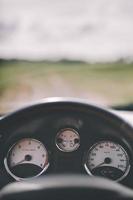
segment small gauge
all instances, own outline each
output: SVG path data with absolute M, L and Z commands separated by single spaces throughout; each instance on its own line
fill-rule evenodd
M 129 171 L 130 167 L 128 154 L 127 153 L 122 146 L 118 144 L 111 141 L 100 141 L 100 142 L 93 145 L 88 152 L 87 155 L 85 163 L 85 168 L 88 174 L 96 176 L 100 176 L 105 177 L 111 179 L 115 181 L 120 181 L 125 177 L 126 177 Z
M 77 150 L 80 145 L 80 139 L 79 135 L 75 130 L 71 129 L 64 129 L 62 130 L 57 134 L 56 139 L 56 145 L 58 148 L 60 150 L 64 152 L 71 152 Z
M 14 179 L 19 180 L 24 180 L 28 178 L 31 178 L 36 177 L 42 174 L 47 169 L 49 165 L 48 158 L 48 153 L 44 145 L 39 141 L 35 139 L 29 138 L 24 138 L 13 145 L 10 149 L 8 153 L 6 158 L 4 160 L 5 167 L 7 171 Z

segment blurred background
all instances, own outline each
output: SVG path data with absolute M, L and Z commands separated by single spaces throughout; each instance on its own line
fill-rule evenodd
M 44 98 L 53 96 L 76 97 L 86 99 L 90 102 L 105 106 L 127 104 L 133 102 L 133 1 L 129 0 L 48 0 L 0 0 L 0 113 L 6 113 Z

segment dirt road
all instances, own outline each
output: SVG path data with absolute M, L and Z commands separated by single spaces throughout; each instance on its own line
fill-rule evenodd
M 5 91 L 1 97 L 0 104 L 0 109 L 2 113 L 12 111 L 21 107 L 38 101 L 45 98 L 50 97 L 73 97 L 85 99 L 88 99 L 89 102 L 92 103 L 103 105 L 107 105 L 107 100 L 104 98 L 96 94 L 89 91 L 90 90 L 86 91 L 86 89 L 82 88 L 79 89 L 73 85 L 67 80 L 63 79 L 62 77 L 57 74 L 54 73 L 48 77 L 43 82 L 31 81 L 27 79 L 26 80 L 22 79 L 22 81 L 20 78 L 18 84 L 13 88 L 11 88 Z

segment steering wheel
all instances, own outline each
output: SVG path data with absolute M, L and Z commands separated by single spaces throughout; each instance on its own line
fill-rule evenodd
M 35 200 L 37 199 L 42 200 L 44 199 L 51 200 L 55 199 L 60 200 L 66 200 L 70 199 L 71 200 L 75 199 L 79 200 L 83 199 L 86 200 L 90 199 L 97 200 L 101 199 L 104 200 L 126 200 L 133 199 L 133 191 L 115 182 L 102 178 L 90 177 L 79 175 L 61 175 L 57 176 L 51 176 L 47 177 L 39 178 L 35 180 L 22 182 L 16 182 L 8 185 L 0 191 L 0 200 Z
M 128 199 L 133 199 L 133 191 L 128 188 L 110 180 L 103 178 L 95 177 L 91 177 L 83 175 L 72 175 L 74 174 L 68 175 L 59 175 L 57 176 L 47 175 L 43 177 L 30 180 L 31 181 L 25 181 L 12 183 L 4 187 L 0 192 L 0 200 L 11 200 L 15 199 L 20 200 L 26 200 L 46 199 L 52 200 L 54 199 L 63 200 L 74 199 L 78 199 L 76 200 L 82 199 L 86 200 L 91 199 L 95 200 L 102 199 L 111 200 L 115 199 L 115 200 L 119 199 L 123 200 Z M 24 117 L 30 117 L 42 112 L 44 116 L 44 114 L 51 113 L 59 110 L 65 112 L 65 110 L 70 110 L 74 112 L 77 110 L 83 113 L 91 113 L 97 116 L 111 121 L 111 123 L 116 125 L 121 130 L 124 137 L 128 137 L 129 140 L 133 142 L 133 127 L 120 118 L 104 109 L 102 109 L 96 106 L 90 105 L 84 102 L 78 102 L 74 100 L 63 100 L 59 99 L 57 100 L 53 99 L 55 100 L 46 101 L 42 103 L 32 106 L 23 109 L 7 116 L 3 118 L 0 122 L 0 130 L 6 130 L 8 124 L 8 129 L 16 123 L 22 122 Z

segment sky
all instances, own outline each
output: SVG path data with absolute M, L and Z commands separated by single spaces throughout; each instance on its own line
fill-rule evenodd
M 40 60 L 58 60 L 63 59 L 76 60 L 80 60 L 88 62 L 99 62 L 116 61 L 122 59 L 124 59 L 129 62 L 133 60 L 133 0 L 57 0 L 0 0 L 0 58 L 9 59 L 17 59 Z

